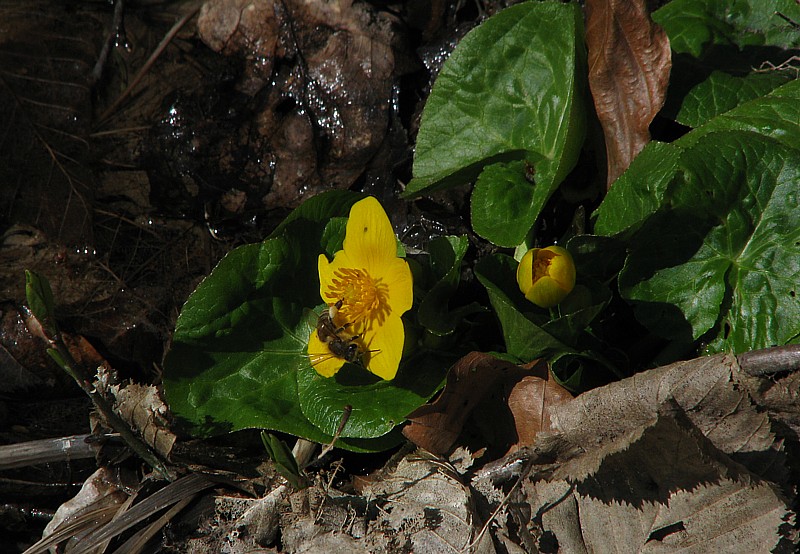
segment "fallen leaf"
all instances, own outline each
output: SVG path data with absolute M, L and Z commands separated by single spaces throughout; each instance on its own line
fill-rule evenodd
M 788 552 L 799 539 L 791 532 L 795 516 L 787 499 L 793 494 L 782 440 L 774 434 L 768 413 L 755 400 L 771 400 L 774 413 L 790 422 L 796 409 L 788 408 L 790 381 L 784 383 L 771 395 L 765 379 L 755 378 L 743 371 L 734 355 L 718 355 L 666 365 L 585 393 L 568 402 L 550 407 L 551 431 L 538 434 L 533 446 L 477 470 L 471 484 L 495 507 L 504 501 L 509 482 L 521 482 L 528 499 L 510 504 L 498 512 L 498 521 L 529 521 L 532 512 L 541 537 L 550 536 L 564 552 L 685 550 L 700 552 L 741 551 L 765 552 L 785 546 Z
M 403 429 L 404 435 L 418 446 L 432 453 L 440 455 L 448 453 L 462 434 L 467 420 L 471 418 L 470 431 L 480 435 L 480 447 L 493 446 L 514 450 L 533 443 L 536 435 L 543 429 L 549 429 L 549 409 L 552 404 L 571 399 L 571 395 L 551 378 L 547 364 L 539 360 L 520 366 L 480 352 L 472 352 L 459 360 L 450 370 L 445 388 L 435 401 L 418 409 L 407 417 L 411 423 Z
M 513 415 L 518 438 L 518 443 L 512 447 L 512 452 L 524 446 L 529 446 L 533 444 L 539 432 L 551 430 L 550 415 L 551 407 L 572 400 L 573 395 L 552 379 L 546 364 L 539 363 L 531 368 L 532 370 L 543 369 L 542 376 L 526 376 L 514 385 L 508 399 L 508 405 Z
M 586 0 L 586 36 L 589 66 L 589 82 L 597 114 L 602 126 L 605 138 L 608 168 L 607 187 L 612 184 L 650 140 L 649 125 L 664 103 L 671 66 L 671 52 L 668 38 L 663 29 L 652 21 L 646 9 L 644 0 Z
M 403 434 L 418 446 L 434 454 L 443 454 L 449 450 L 458 438 L 465 422 L 474 408 L 501 374 L 503 370 L 516 367 L 510 363 L 479 352 L 473 352 L 461 358 L 450 370 L 445 387 L 437 399 L 431 403 L 420 407 L 407 417 L 410 422 L 403 430 Z
M 72 498 L 61 505 L 44 531 L 42 540 L 30 547 L 25 553 L 46 552 L 48 548 L 64 541 L 68 541 L 69 546 L 74 548 L 87 536 L 104 526 L 125 509 L 131 493 L 138 485 L 132 475 L 103 467 L 94 472 L 83 484 L 79 492 Z
M 164 402 L 158 389 L 152 385 L 141 385 L 134 383 L 130 383 L 122 387 L 115 385 L 110 388 L 112 394 L 116 399 L 115 409 L 123 420 L 127 422 L 141 436 L 144 441 L 164 458 L 168 460 L 177 437 L 169 430 L 168 409 Z
M 396 545 L 408 545 L 401 550 L 411 552 L 472 552 L 478 554 L 495 553 L 489 534 L 479 535 L 483 526 L 471 489 L 463 483 L 457 473 L 447 464 L 424 455 L 407 455 L 384 479 L 372 483 L 364 492 L 366 497 L 374 499 L 381 508 L 377 513 L 377 517 L 369 522 L 369 531 L 365 537 L 366 551 L 373 552 L 399 551 Z
M 746 389 L 739 385 L 740 370 L 734 355 L 718 355 L 673 364 L 652 370 L 580 395 L 571 402 L 554 408 L 551 412 L 554 439 L 561 442 L 558 448 L 563 463 L 557 474 L 571 480 L 580 480 L 593 474 L 609 450 L 614 451 L 640 433 L 642 428 L 655 418 L 660 408 L 667 402 L 674 402 L 685 412 L 693 424 L 719 449 L 758 474 L 780 483 L 785 479 L 784 454 L 780 451 L 767 414 L 759 412 Z
M 560 479 L 526 483 L 525 488 L 533 513 L 542 513 L 543 532 L 554 534 L 564 552 L 661 552 L 665 549 L 698 552 L 769 552 L 782 540 L 784 523 L 792 523 L 794 516 L 786 501 L 775 487 L 733 462 L 694 427 L 678 406 L 667 403 L 656 417 L 625 444 L 617 444 L 617 449 L 606 452 L 595 473 L 575 482 Z M 550 510 L 555 500 L 559 509 Z

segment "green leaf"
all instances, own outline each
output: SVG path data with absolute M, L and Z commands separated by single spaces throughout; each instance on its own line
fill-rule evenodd
M 576 274 L 583 280 L 592 279 L 604 282 L 616 277 L 624 263 L 626 252 L 626 246 L 624 242 L 618 239 L 611 237 L 581 234 L 573 237 L 568 241 L 566 248 L 571 254 L 576 266 Z
M 408 196 L 417 195 L 440 187 L 473 179 L 485 164 L 498 161 L 526 160 L 534 165 L 537 192 L 532 201 L 542 204 L 576 163 L 585 132 L 585 110 L 583 92 L 586 74 L 581 11 L 577 4 L 540 3 L 528 2 L 508 8 L 489 19 L 464 37 L 444 65 L 435 83 L 425 107 L 417 140 L 412 179 L 404 193 Z M 529 221 L 531 225 L 542 205 L 533 205 Z M 473 201 L 473 213 L 483 208 Z
M 712 119 L 706 124 L 678 139 L 675 144 L 682 147 L 687 147 L 706 134 L 726 130 L 735 130 L 748 131 L 772 138 L 793 149 L 800 149 L 800 80 L 795 80 L 773 90 L 770 94 L 743 104 Z
M 66 371 L 69 375 L 73 375 L 73 371 L 69 363 L 56 348 L 48 348 L 46 352 L 56 363 L 60 367 Z
M 796 80 L 777 88 L 767 95 L 742 104 L 714 118 L 670 144 L 652 142 L 638 155 L 625 173 L 615 182 L 601 205 L 595 212 L 596 221 L 594 231 L 600 235 L 615 235 L 624 231 L 632 232 L 663 205 L 668 202 L 667 191 L 673 188 L 673 182 L 678 179 L 679 165 L 678 161 L 696 142 L 709 133 L 721 136 L 720 131 L 742 130 L 772 138 L 791 148 L 800 149 L 800 80 Z
M 790 48 L 800 46 L 800 35 L 792 25 L 777 15 L 778 12 L 796 21 L 800 21 L 800 9 L 794 0 L 737 0 L 733 2 L 721 2 L 717 0 L 673 0 L 652 14 L 653 20 L 662 26 L 667 33 L 673 51 L 677 53 L 687 53 L 695 57 L 700 57 L 713 47 L 735 47 L 740 50 L 748 46 L 775 46 L 781 48 Z
M 607 287 L 594 283 L 591 288 L 581 284 L 577 285 L 566 299 L 559 304 L 558 311 L 561 315 L 542 325 L 544 330 L 568 344 L 577 344 L 583 332 L 606 307 L 611 299 L 611 292 Z
M 299 490 L 306 487 L 307 483 L 302 475 L 296 459 L 286 444 L 277 437 L 262 430 L 260 437 L 270 459 L 274 462 L 277 471 L 290 483 L 294 489 Z
M 297 392 L 296 373 L 309 363 L 303 353 L 309 332 L 308 311 L 305 306 L 319 303 L 318 284 L 309 260 L 304 261 L 286 239 L 279 237 L 258 244 L 248 245 L 232 250 L 191 295 L 178 318 L 172 346 L 164 362 L 164 383 L 166 398 L 173 412 L 192 427 L 194 433 L 207 436 L 253 427 L 282 431 L 317 442 L 326 442 L 331 438 L 312 425 L 301 412 Z
M 692 127 L 699 127 L 715 117 L 731 110 L 744 103 L 764 96 L 776 88 L 786 83 L 790 76 L 778 72 L 763 73 L 753 73 L 741 77 L 733 76 L 723 72 L 715 71 L 704 81 L 693 88 L 685 97 L 676 118 L 679 123 Z
M 678 168 L 677 162 L 680 155 L 680 148 L 674 145 L 651 141 L 633 161 L 626 171 L 615 181 L 602 203 L 594 213 L 596 220 L 594 230 L 599 235 L 614 235 L 629 229 L 635 229 L 659 208 L 663 202 L 665 193 Z
M 471 215 L 473 230 L 482 237 L 499 246 L 512 247 L 522 243 L 551 192 L 540 186 L 536 186 L 525 177 L 526 161 L 516 161 L 505 164 L 499 163 L 486 166 L 479 176 L 471 198 Z
M 39 322 L 48 337 L 52 338 L 57 332 L 56 322 L 54 314 L 54 307 L 55 305 L 53 293 L 49 282 L 46 278 L 31 270 L 25 270 L 26 288 L 26 298 L 28 306 L 32 314 Z
M 423 298 L 418 309 L 418 320 L 420 324 L 434 334 L 441 336 L 448 335 L 454 332 L 459 322 L 467 315 L 483 309 L 479 305 L 471 304 L 450 310 L 449 305 L 450 300 L 456 292 L 460 281 L 462 261 L 468 247 L 469 241 L 465 236 L 445 236 L 434 238 L 429 244 L 428 249 L 431 269 L 434 277 L 437 281 Z
M 342 247 L 346 231 L 347 217 L 337 217 L 331 219 L 326 226 L 323 232 L 321 243 L 322 251 L 331 259 L 334 257 L 335 253 L 342 249 Z
M 319 253 L 339 240 L 340 217 L 346 215 L 355 195 L 333 195 L 334 202 L 311 200 L 314 209 L 299 207 L 281 233 L 259 244 L 245 245 L 230 252 L 191 295 L 178 318 L 172 346 L 164 362 L 164 389 L 172 412 L 195 434 L 207 436 L 247 428 L 259 428 L 280 431 L 320 443 L 330 442 L 339 420 L 336 416 L 347 403 L 354 407 L 344 434 L 336 446 L 359 451 L 371 451 L 394 446 L 402 437 L 391 428 L 438 390 L 445 369 L 420 374 L 414 366 L 402 366 L 397 379 L 360 389 L 344 378 L 356 372 L 373 379 L 362 367 L 352 367 L 334 379 L 319 378 L 310 365 L 306 351 L 309 336 L 315 329 L 318 317 L 312 309 L 320 304 L 317 264 Z
M 423 404 L 439 390 L 444 383 L 448 363 L 439 361 L 431 354 L 402 360 L 396 379 L 390 381 L 384 381 L 357 365 L 347 364 L 332 378 L 323 378 L 309 366 L 298 373 L 298 389 L 301 408 L 310 421 L 327 434 L 333 435 L 340 424 L 345 406 L 351 406 L 352 410 L 342 431 L 340 440 L 351 438 L 375 438 L 383 436 L 405 421 L 406 416 Z
M 310 198 L 289 214 L 286 218 L 271 234 L 268 238 L 272 238 L 282 235 L 294 221 L 299 220 L 316 223 L 325 223 L 334 216 L 347 216 L 352 205 L 365 197 L 365 195 L 343 190 L 331 190 L 317 195 Z
M 722 347 L 738 352 L 784 344 L 800 333 L 800 299 L 797 294 L 800 272 L 800 199 L 797 186 L 800 176 L 800 160 L 796 152 L 773 140 L 754 133 L 727 132 L 708 134 L 698 139 L 681 155 L 679 172 L 668 193 L 669 202 L 636 233 L 620 281 L 620 292 L 633 303 L 638 319 L 656 333 L 679 342 L 690 342 L 702 336 Z
M 476 276 L 487 291 L 492 305 L 500 321 L 508 354 L 526 362 L 541 357 L 561 353 L 573 352 L 575 351 L 547 332 L 525 315 L 524 311 L 533 307 L 518 290 L 515 277 L 517 262 L 511 257 L 501 254 L 496 254 L 481 259 L 475 267 Z

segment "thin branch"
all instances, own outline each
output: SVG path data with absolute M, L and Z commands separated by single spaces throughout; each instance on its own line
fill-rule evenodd
M 739 355 L 738 354 L 737 359 L 742 370 L 749 375 L 756 377 L 764 376 L 783 372 L 800 370 L 800 345 L 788 345 L 747 352 Z
M 103 122 L 113 114 L 119 106 L 122 103 L 130 96 L 135 88 L 148 72 L 164 50 L 184 25 L 198 13 L 201 6 L 198 4 L 191 9 L 180 19 L 176 22 L 165 36 L 125 90 L 99 117 L 99 121 Z

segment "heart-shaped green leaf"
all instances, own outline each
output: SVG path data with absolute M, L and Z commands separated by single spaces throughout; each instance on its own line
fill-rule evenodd
M 581 11 L 577 4 L 539 3 L 530 2 L 511 7 L 495 15 L 464 37 L 443 66 L 424 109 L 417 140 L 412 179 L 404 192 L 408 196 L 473 179 L 486 164 L 496 161 L 527 160 L 534 169 L 536 192 L 529 195 L 526 219 L 522 222 L 530 228 L 544 203 L 575 164 L 585 135 L 585 109 L 583 92 L 586 74 Z M 472 212 L 509 219 L 491 205 L 498 197 L 485 189 L 473 201 Z M 498 227 L 478 224 L 489 240 L 495 240 L 492 230 Z M 494 180 L 487 175 L 483 185 L 490 187 Z M 496 240 L 507 243 L 512 239 L 499 235 Z
M 395 445 L 401 436 L 391 430 L 435 392 L 442 381 L 446 365 L 423 368 L 407 366 L 394 381 L 364 382 L 375 378 L 360 367 L 352 366 L 336 378 L 323 379 L 311 368 L 306 351 L 308 339 L 316 327 L 317 315 L 311 310 L 320 304 L 317 259 L 321 252 L 337 248 L 342 236 L 341 219 L 360 196 L 335 194 L 316 197 L 292 214 L 280 233 L 261 243 L 239 247 L 229 253 L 191 295 L 178 318 L 172 346 L 164 365 L 164 384 L 166 396 L 173 413 L 196 434 L 211 435 L 247 428 L 260 428 L 285 432 L 317 442 L 330 442 L 346 405 L 352 406 L 350 417 L 337 445 L 354 450 L 377 450 Z
M 686 148 L 680 158 L 680 169 L 664 196 L 669 201 L 636 232 L 620 281 L 621 294 L 634 303 L 638 318 L 654 332 L 671 339 L 688 343 L 711 331 L 707 339 L 715 342 L 717 348 L 729 348 L 737 352 L 785 344 L 800 334 L 800 300 L 797 289 L 800 282 L 800 159 L 797 152 L 759 134 L 740 132 L 707 133 Z

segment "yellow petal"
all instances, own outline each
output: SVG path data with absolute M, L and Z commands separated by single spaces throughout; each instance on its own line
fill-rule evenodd
M 529 249 L 521 260 L 517 268 L 516 277 L 519 289 L 522 293 L 526 295 L 530 289 L 533 283 L 533 262 L 539 249 Z
M 550 277 L 557 281 L 560 286 L 568 292 L 574 288 L 576 277 L 576 269 L 570 253 L 564 248 L 557 246 L 552 246 L 545 248 L 557 255 L 552 259 L 548 268 L 548 273 Z
M 308 356 L 313 368 L 323 377 L 331 377 L 337 373 L 345 363 L 345 360 L 337 357 L 332 354 L 327 344 L 323 343 L 319 338 L 316 331 L 312 331 L 308 344 Z
M 402 319 L 396 315 L 390 315 L 384 322 L 382 326 L 371 329 L 364 333 L 364 340 L 370 352 L 366 364 L 368 370 L 384 380 L 392 380 L 397 373 L 403 350 L 405 335 Z
M 566 290 L 553 278 L 546 276 L 539 279 L 534 283 L 525 296 L 530 301 L 542 308 L 550 308 L 555 306 L 563 300 L 569 293 L 572 289 Z
M 343 248 L 356 265 L 350 267 L 362 267 L 371 273 L 379 268 L 382 263 L 389 259 L 396 258 L 397 247 L 395 234 L 387 215 L 378 201 L 373 197 L 367 197 L 352 206 L 347 224 Z
M 410 268 L 407 261 L 401 258 L 394 258 L 385 262 L 374 272 L 374 277 L 387 286 L 388 290 L 388 304 L 391 312 L 397 315 L 401 315 L 410 309 L 413 303 L 413 280 Z

